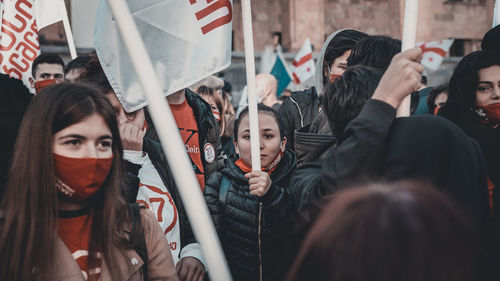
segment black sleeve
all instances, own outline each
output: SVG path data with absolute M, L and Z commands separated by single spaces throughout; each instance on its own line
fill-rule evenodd
M 127 177 L 125 181 L 125 185 L 122 190 L 122 194 L 127 203 L 135 203 L 137 197 L 140 181 L 139 176 L 138 178 L 138 173 L 141 167 L 141 165 L 135 164 L 128 161 L 124 160 L 126 169 L 127 171 Z
M 278 112 L 280 124 L 282 126 L 284 134 L 288 139 L 286 147 L 293 150 L 294 148 L 293 144 L 294 142 L 293 137 L 294 139 L 295 123 L 296 123 L 295 119 L 299 114 L 296 107 L 288 97 L 283 102 Z
M 219 193 L 222 180 L 222 174 L 219 172 L 213 174 L 206 183 L 203 194 L 208 208 L 216 229 L 219 234 L 220 223 L 222 216 L 219 199 Z
M 396 116 L 396 110 L 387 103 L 377 100 L 372 99 L 367 101 L 359 115 L 349 123 L 346 129 L 344 141 L 334 150 L 330 151 L 328 156 L 324 161 L 322 165 L 320 177 L 320 191 L 317 195 L 324 195 L 332 193 L 342 185 L 350 184 L 368 179 L 379 174 L 383 157 L 385 142 L 392 124 Z

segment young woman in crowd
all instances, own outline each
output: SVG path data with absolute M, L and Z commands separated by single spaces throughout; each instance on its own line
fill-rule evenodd
M 150 210 L 154 215 L 169 242 L 170 251 L 178 272 L 178 276 L 181 281 L 198 281 L 203 278 L 206 266 L 200 245 L 195 241 L 190 230 L 186 217 L 181 212 L 183 212 L 181 199 L 168 166 L 164 165 L 164 156 L 160 144 L 155 141 L 144 136 L 147 129 L 145 124 L 145 113 L 143 108 L 131 113 L 127 113 L 117 98 L 102 69 L 98 60 L 94 58 L 87 65 L 80 78 L 80 82 L 90 83 L 98 87 L 114 108 L 119 127 L 120 135 L 123 144 L 124 158 L 130 178 L 134 178 L 138 180 L 131 180 L 127 186 L 127 197 L 129 202 L 136 202 Z
M 435 189 L 419 183 L 396 183 L 391 185 L 371 184 L 364 188 L 358 187 L 341 192 L 327 205 L 307 236 L 296 260 L 286 280 L 293 281 L 313 280 L 318 281 L 379 281 L 432 281 L 451 280 L 458 281 L 481 280 L 480 258 L 484 253 L 478 242 L 478 236 L 473 226 L 449 198 Z
M 210 106 L 213 114 L 215 118 L 219 125 L 220 134 L 222 135 L 225 130 L 225 111 L 223 99 L 221 90 L 217 91 L 213 89 L 206 86 L 200 86 L 195 92 L 200 95 Z
M 296 166 L 296 159 L 294 153 L 285 149 L 287 139 L 283 136 L 275 111 L 259 103 L 258 109 L 260 148 L 262 171 L 251 171 L 251 160 L 249 122 L 248 108 L 242 111 L 234 126 L 234 145 L 240 157 L 237 161 L 227 161 L 226 167 L 212 175 L 207 183 L 204 194 L 226 256 L 234 280 L 242 281 L 269 280 L 282 280 L 293 258 L 295 241 L 292 234 L 295 220 L 294 206 L 288 189 L 290 177 Z
M 468 135 L 476 140 L 481 147 L 486 162 L 488 174 L 488 186 L 490 193 L 490 204 L 493 209 L 497 227 L 500 230 L 500 189 L 500 149 L 499 145 L 500 137 L 500 54 L 490 51 L 478 51 L 465 56 L 457 66 L 449 82 L 448 99 L 445 105 L 440 109 L 438 114 L 450 120 L 456 124 Z
M 118 280 L 177 280 L 175 269 L 165 236 L 151 213 L 129 207 L 120 195 L 123 184 L 124 172 L 122 164 L 122 145 L 113 108 L 98 90 L 87 86 L 64 83 L 48 87 L 35 97 L 27 110 L 20 128 L 5 194 L 1 205 L 0 232 L 0 280 Z
M 440 109 L 446 102 L 448 98 L 448 83 L 444 83 L 442 84 L 437 86 L 431 90 L 427 99 L 427 105 L 429 112 L 435 115 L 437 115 L 437 114 Z

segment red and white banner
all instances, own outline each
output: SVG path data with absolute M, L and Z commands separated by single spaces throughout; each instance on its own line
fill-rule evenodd
M 312 55 L 312 48 L 309 37 L 307 38 L 302 47 L 295 58 L 292 64 L 293 66 L 293 70 L 292 74 L 294 82 L 297 84 L 299 84 L 313 77 L 315 73 L 315 68 L 314 61 Z
M 438 70 L 450 48 L 453 43 L 454 39 L 449 39 L 447 40 L 443 40 L 435 41 L 424 43 L 418 43 L 417 46 L 421 48 L 423 53 L 421 64 L 430 71 L 434 71 Z
M 40 52 L 38 36 L 38 30 L 55 22 L 62 20 L 62 13 L 66 13 L 64 3 L 60 0 L 1 0 L 0 15 L 1 24 L 0 35 L 0 73 L 8 74 L 12 77 L 23 80 L 24 84 L 30 87 L 29 78 L 31 75 L 31 65 Z
M 126 0 L 141 35 L 155 69 L 165 96 L 169 95 L 188 87 L 203 79 L 228 67 L 231 61 L 231 44 L 233 11 L 232 0 Z M 126 111 L 130 112 L 144 107 L 147 103 L 138 79 L 110 11 L 106 1 L 101 1 L 96 18 L 94 37 L 94 43 L 98 57 L 110 83 L 123 106 Z

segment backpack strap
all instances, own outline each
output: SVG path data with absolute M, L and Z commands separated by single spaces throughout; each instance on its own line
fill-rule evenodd
M 133 248 L 137 253 L 144 263 L 141 269 L 144 281 L 148 281 L 148 254 L 144 232 L 141 232 L 141 242 Z M 131 218 L 132 227 L 135 228 L 141 225 L 142 221 L 140 210 L 140 206 L 136 203 L 128 203 L 129 211 Z
M 219 200 L 221 205 L 225 210 L 225 208 L 227 204 L 227 199 L 231 182 L 230 181 L 227 177 L 223 175 L 222 178 L 219 194 Z

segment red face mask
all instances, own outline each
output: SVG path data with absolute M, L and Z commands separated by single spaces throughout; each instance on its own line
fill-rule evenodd
M 220 111 L 212 110 L 213 115 L 217 122 L 220 122 L 221 118 L 221 116 L 219 112 Z
M 106 179 L 112 164 L 113 157 L 105 159 L 95 158 L 70 158 L 55 154 L 54 155 L 54 160 L 55 172 L 57 177 L 56 186 L 60 195 L 75 202 L 82 202 L 94 195 L 100 188 Z
M 334 83 L 336 79 L 342 76 L 342 74 L 330 74 L 330 78 L 329 78 L 331 83 Z
M 500 124 L 500 103 L 496 103 L 494 104 L 483 106 L 477 106 L 476 112 L 481 119 L 482 122 L 486 124 L 496 125 Z
M 37 94 L 43 89 L 46 87 L 57 83 L 57 80 L 55 79 L 47 79 L 49 80 L 44 80 L 35 82 L 35 88 L 36 94 Z

